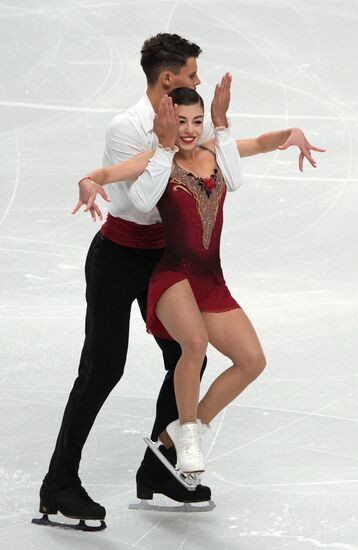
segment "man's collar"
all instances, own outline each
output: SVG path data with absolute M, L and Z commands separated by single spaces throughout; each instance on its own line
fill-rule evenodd
M 153 130 L 153 125 L 155 113 L 152 105 L 146 93 L 138 102 L 135 106 L 135 110 L 136 110 L 143 128 L 146 134 Z

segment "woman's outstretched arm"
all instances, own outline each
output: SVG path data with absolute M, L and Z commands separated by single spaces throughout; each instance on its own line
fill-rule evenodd
M 79 199 L 72 213 L 76 213 L 83 204 L 85 212 L 89 211 L 94 222 L 97 216 L 102 221 L 102 213 L 95 201 L 97 194 L 101 195 L 104 200 L 111 202 L 103 186 L 110 183 L 133 182 L 128 191 L 133 204 L 140 210 L 146 212 L 153 208 L 164 191 L 170 175 L 172 160 L 175 153 L 174 145 L 179 125 L 178 111 L 177 106 L 173 106 L 171 98 L 164 96 L 161 101 L 158 113 L 155 118 L 154 130 L 162 147 L 135 155 L 129 159 L 116 164 L 94 170 L 79 181 Z
M 292 146 L 296 146 L 300 149 L 299 162 L 299 169 L 303 172 L 303 162 L 305 157 L 313 167 L 316 167 L 316 162 L 311 155 L 311 151 L 320 152 L 324 152 L 325 149 L 311 145 L 301 129 L 297 128 L 291 128 L 283 130 L 268 132 L 251 139 L 239 139 L 235 141 L 241 158 L 269 152 L 279 149 L 284 150 Z M 213 101 L 211 105 L 211 114 L 214 127 L 228 127 L 228 122 L 225 108 L 228 104 L 230 100 L 230 92 L 231 76 L 227 73 L 222 80 L 221 84 L 216 87 Z M 205 145 L 213 148 L 214 140 L 210 140 Z
M 105 201 L 110 202 L 109 198 L 103 187 L 104 185 L 115 182 L 135 181 L 145 170 L 154 153 L 154 149 L 136 155 L 120 163 L 105 167 L 96 169 L 88 173 L 88 175 L 81 179 L 79 183 L 79 199 L 71 214 L 74 214 L 80 209 L 82 205 L 85 205 L 85 212 L 89 211 L 94 222 L 96 219 L 96 214 L 101 221 L 102 219 L 102 213 L 95 201 L 98 193 Z
M 96 169 L 88 173 L 88 175 L 81 180 L 80 183 L 87 180 L 91 180 L 101 186 L 111 183 L 117 182 L 134 181 L 143 173 L 150 159 L 154 155 L 154 150 L 150 150 L 136 155 L 125 161 L 106 167 Z
M 299 162 L 299 167 L 300 171 L 303 171 L 303 162 L 305 157 L 314 168 L 317 165 L 311 154 L 311 151 L 324 152 L 325 149 L 311 145 L 301 129 L 297 128 L 288 128 L 290 129 L 268 132 L 263 134 L 255 138 L 249 139 L 235 140 L 241 157 L 245 157 L 268 152 L 273 151 L 277 149 L 284 150 L 291 146 L 296 146 L 300 149 Z

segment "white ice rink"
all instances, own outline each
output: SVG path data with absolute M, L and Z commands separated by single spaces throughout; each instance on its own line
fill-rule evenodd
M 1 299 L 0 549 L 202 550 L 271 550 L 358 549 L 358 314 L 357 310 L 358 130 L 358 0 L 61 0 L 0 0 L 1 71 L 0 84 L 1 201 L 0 205 Z M 211 486 L 216 509 L 209 512 L 191 513 L 164 497 L 155 497 L 150 510 L 130 509 L 136 501 L 134 476 L 145 448 L 142 437 L 150 433 L 156 398 L 164 373 L 158 348 L 145 330 L 136 305 L 133 310 L 127 372 L 102 409 L 83 453 L 81 479 L 93 498 L 106 506 L 108 529 L 99 534 L 85 534 L 33 526 L 29 521 L 38 514 L 38 491 L 52 452 L 67 397 L 75 379 L 84 331 L 84 261 L 90 240 L 99 227 L 85 213 L 69 214 L 77 199 L 77 179 L 101 163 L 105 130 L 113 115 L 135 103 L 146 89 L 138 54 L 144 39 L 161 31 L 176 32 L 200 44 L 204 52 L 199 59 L 200 91 L 209 105 L 214 84 L 226 70 L 233 74 L 231 114 L 236 137 L 253 137 L 265 131 L 300 126 L 312 144 L 328 148 L 325 154 L 316 154 L 317 170 L 306 164 L 303 175 L 298 171 L 298 151 L 275 152 L 244 160 L 245 182 L 239 192 L 228 197 L 222 248 L 223 267 L 231 290 L 255 324 L 269 362 L 265 373 L 213 423 L 208 445 L 208 469 L 204 482 Z M 211 350 L 204 388 L 227 363 Z

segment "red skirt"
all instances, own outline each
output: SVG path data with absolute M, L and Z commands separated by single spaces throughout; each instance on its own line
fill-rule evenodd
M 157 337 L 167 339 L 173 339 L 155 314 L 156 305 L 162 294 L 170 287 L 180 281 L 187 279 L 191 287 L 200 311 L 217 313 L 239 308 L 241 307 L 232 296 L 222 276 L 206 274 L 204 277 L 196 273 L 185 273 L 181 271 L 166 270 L 162 271 L 154 272 L 150 281 L 148 293 L 147 314 L 147 331 Z

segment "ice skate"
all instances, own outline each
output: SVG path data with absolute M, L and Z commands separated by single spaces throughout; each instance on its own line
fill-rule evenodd
M 43 514 L 43 518 L 34 518 L 31 522 L 37 525 L 42 525 L 72 530 L 93 531 L 99 531 L 106 528 L 106 524 L 104 520 L 106 513 L 105 508 L 92 500 L 82 486 L 78 485 L 58 490 L 50 490 L 44 482 L 40 490 L 40 506 L 39 511 Z M 58 512 L 67 517 L 80 520 L 78 524 L 73 524 L 51 521 L 48 516 L 53 514 L 57 514 Z M 85 520 L 92 520 L 99 521 L 100 525 L 88 525 Z
M 211 493 L 210 488 L 196 483 L 190 483 L 184 475 L 180 475 L 180 472 L 176 471 L 169 461 L 171 469 L 166 468 L 149 468 L 142 464 L 139 469 L 136 476 L 137 488 L 137 498 L 141 500 L 153 500 L 154 494 L 161 494 L 177 502 L 186 503 L 197 503 L 210 501 L 211 497 Z
M 174 446 L 167 449 L 160 442 L 154 443 L 147 437 L 148 445 L 148 449 L 145 454 L 144 458 L 136 474 L 137 498 L 140 500 L 129 505 L 129 509 L 171 512 L 189 511 L 194 512 L 203 512 L 212 510 L 215 506 L 211 499 L 211 491 L 209 487 L 200 484 L 196 485 L 188 485 L 187 477 L 178 470 L 175 470 L 174 465 L 176 462 L 176 452 Z M 164 495 L 176 503 L 165 505 L 152 503 L 155 495 Z M 180 502 L 184 506 L 177 506 Z M 152 449 L 155 445 L 155 451 Z M 161 460 L 164 456 L 165 460 Z
M 161 451 L 162 444 L 160 440 L 155 442 L 145 436 L 144 440 L 147 445 L 172 475 L 183 487 L 189 491 L 195 491 L 197 486 L 201 483 L 201 479 L 199 474 L 189 474 L 182 472 L 178 466 L 174 466 L 165 456 Z M 148 498 L 143 496 L 138 496 L 138 498 Z
M 172 440 L 176 449 L 177 455 L 177 464 L 180 470 L 185 474 L 196 474 L 205 471 L 205 463 L 201 445 L 201 437 L 202 425 L 200 420 L 196 420 L 195 422 L 187 422 L 180 425 L 179 420 L 175 420 L 167 426 L 166 430 L 169 436 Z

